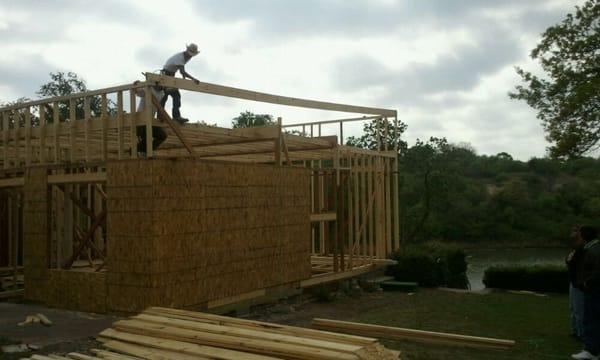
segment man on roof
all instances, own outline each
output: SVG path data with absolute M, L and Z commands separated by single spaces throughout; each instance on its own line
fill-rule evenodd
M 162 73 L 164 75 L 171 76 L 175 76 L 178 71 L 184 79 L 188 78 L 199 84 L 199 81 L 191 75 L 185 70 L 185 66 L 189 60 L 200 52 L 196 44 L 193 43 L 186 46 L 186 50 L 178 53 L 170 57 L 163 66 Z M 173 120 L 183 123 L 188 122 L 188 119 L 182 118 L 180 113 L 181 101 L 181 95 L 178 88 L 166 88 L 165 93 L 161 100 L 161 105 L 163 109 L 170 95 L 172 98 L 172 116 Z

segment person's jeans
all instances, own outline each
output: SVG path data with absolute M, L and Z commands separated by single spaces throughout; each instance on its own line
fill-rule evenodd
M 584 311 L 583 316 L 584 334 L 583 338 L 585 346 L 585 349 L 594 355 L 600 355 L 600 294 L 596 294 L 584 293 Z
M 160 144 L 166 140 L 167 136 L 166 132 L 164 131 L 162 127 L 154 126 L 152 128 L 152 147 L 155 151 L 160 145 Z M 147 141 L 146 136 L 146 126 L 138 126 L 136 129 L 136 133 L 138 138 L 137 151 L 142 153 L 146 153 L 146 145 Z
M 164 95 L 161 100 L 161 106 L 164 108 L 169 96 L 173 97 L 172 98 L 172 118 L 177 119 L 181 118 L 180 110 L 181 104 L 181 95 L 178 88 L 167 88 Z
M 584 302 L 584 293 L 579 289 L 570 284 L 570 290 L 569 295 L 571 315 L 571 323 L 573 332 L 578 338 L 583 339 L 584 329 L 583 324 Z

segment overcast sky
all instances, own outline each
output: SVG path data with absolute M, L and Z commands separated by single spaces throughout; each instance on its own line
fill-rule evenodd
M 533 111 L 523 103 L 508 99 L 507 94 L 518 82 L 514 66 L 537 70 L 538 66 L 528 58 L 545 28 L 556 23 L 583 1 L 561 0 L 192 0 L 147 1 L 0 0 L 0 101 L 10 101 L 22 96 L 36 98 L 35 92 L 52 71 L 74 71 L 86 80 L 90 89 L 113 86 L 142 78 L 141 72 L 159 70 L 169 56 L 184 49 L 186 43 L 195 42 L 203 52 L 188 63 L 186 70 L 203 81 L 291 96 L 397 109 L 401 120 L 408 124 L 406 138 L 411 144 L 417 138 L 426 139 L 432 136 L 445 136 L 453 143 L 468 142 L 481 154 L 495 154 L 505 150 L 521 160 L 544 155 L 546 144 L 543 131 Z M 245 110 L 282 116 L 285 123 L 344 118 L 347 114 L 307 110 L 234 100 L 186 92 L 183 96 L 183 116 L 229 127 L 232 117 Z M 343 134 L 358 134 L 360 126 L 356 123 Z M 335 134 L 336 129 L 330 128 L 326 134 Z

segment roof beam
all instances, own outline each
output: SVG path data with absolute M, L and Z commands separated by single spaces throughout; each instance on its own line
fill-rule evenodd
M 225 86 L 202 82 L 196 83 L 193 81 L 167 76 L 146 73 L 147 81 L 168 87 L 175 87 L 181 89 L 228 97 L 276 104 L 297 107 L 363 114 L 387 116 L 397 116 L 396 110 L 349 105 L 282 96 Z

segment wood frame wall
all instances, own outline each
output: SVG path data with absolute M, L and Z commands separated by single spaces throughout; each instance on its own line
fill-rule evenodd
M 6 290 L 10 289 L 17 290 L 22 283 L 21 277 L 23 264 L 23 196 L 21 186 L 0 187 L 0 250 L 2 253 L 0 259 L 0 288 Z
M 49 250 L 48 264 L 51 269 L 98 271 L 105 270 L 107 254 L 106 245 L 107 228 L 106 224 L 107 212 L 106 173 L 103 169 L 69 168 L 50 170 L 51 174 L 48 176 Z
M 144 126 L 147 137 L 146 156 L 151 158 L 172 157 L 191 157 L 217 160 L 274 164 L 278 166 L 305 166 L 312 169 L 313 233 L 310 240 L 317 265 L 326 257 L 330 260 L 322 267 L 335 271 L 345 271 L 386 258 L 391 251 L 399 246 L 398 168 L 397 149 L 388 149 L 382 140 L 385 134 L 378 130 L 377 150 L 367 150 L 344 146 L 344 126 L 347 122 L 373 120 L 391 123 L 393 131 L 398 131 L 397 111 L 393 110 L 295 98 L 146 73 L 146 81 L 65 96 L 22 103 L 0 109 L 0 188 L 23 185 L 22 175 L 26 169 L 40 165 L 52 165 L 56 171 L 48 178 L 54 202 L 62 201 L 52 216 L 55 227 L 73 223 L 66 214 L 86 211 L 99 216 L 103 209 L 78 206 L 79 196 L 72 197 L 74 187 L 87 187 L 88 199 L 96 198 L 96 184 L 100 182 L 107 161 L 138 158 L 136 127 Z M 284 126 L 282 118 L 278 118 L 277 125 L 258 128 L 228 129 L 192 124 L 182 126 L 174 124 L 152 95 L 152 86 L 171 87 L 209 94 L 281 105 L 360 114 L 358 117 L 317 122 L 310 122 Z M 156 152 L 152 148 L 152 126 L 164 127 L 170 137 Z M 339 136 L 324 136 L 321 129 L 323 124 L 339 124 Z M 63 243 L 72 244 L 71 232 L 62 230 Z M 284 131 L 292 126 L 303 128 L 300 136 Z M 49 262 L 57 267 L 65 267 L 64 256 Z M 99 113 L 92 112 L 92 103 L 99 104 Z M 99 230 L 96 224 L 92 238 L 96 238 Z M 72 166 L 80 167 L 78 172 L 70 173 Z M 144 105 L 138 112 L 138 106 L 143 97 Z

